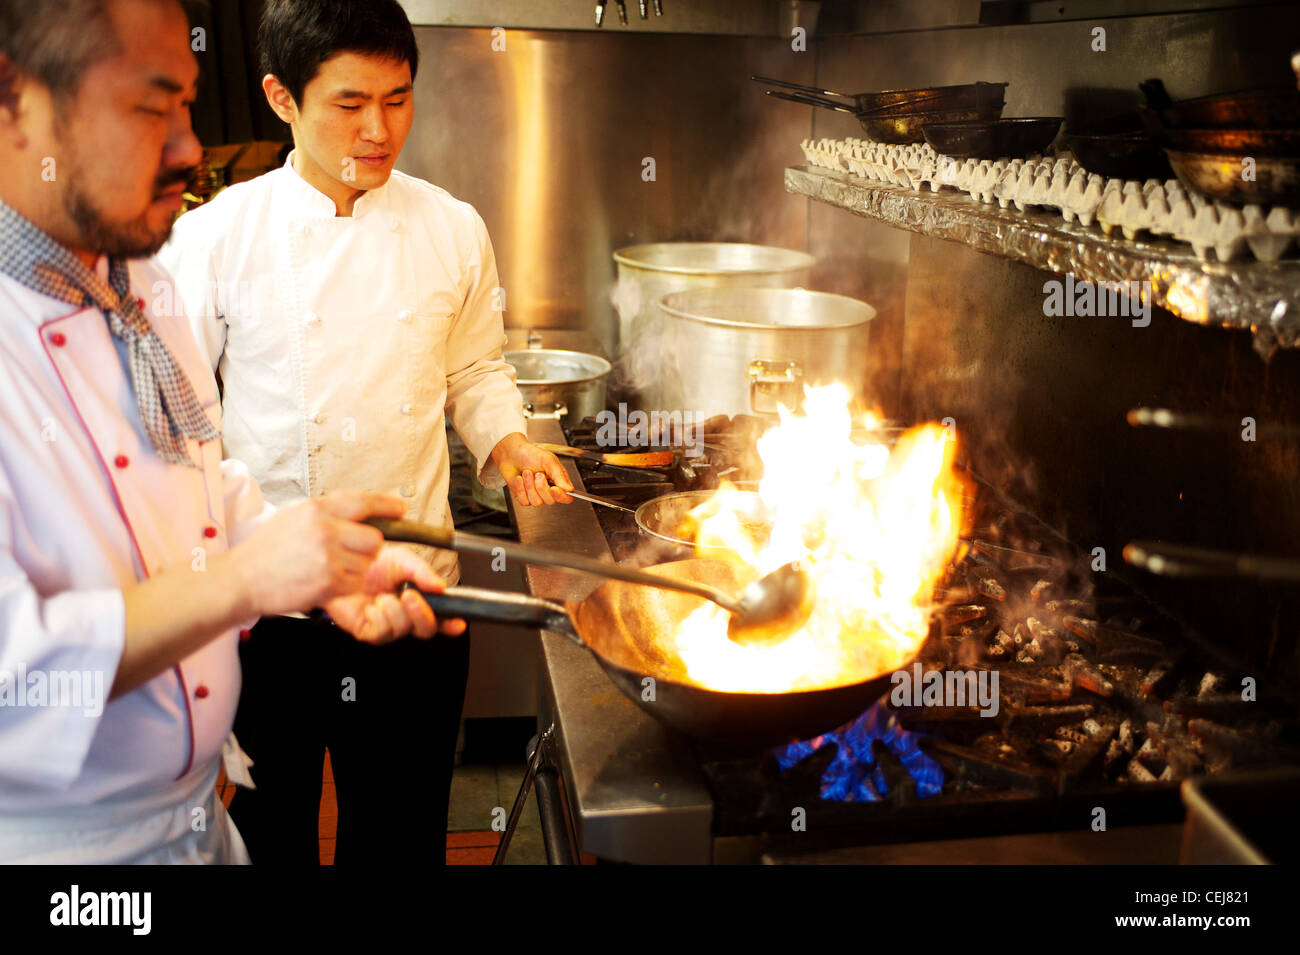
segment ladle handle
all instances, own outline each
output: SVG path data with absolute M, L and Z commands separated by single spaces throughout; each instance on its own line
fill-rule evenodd
M 739 602 L 719 589 L 702 584 L 625 568 L 619 565 L 557 551 L 533 547 L 491 537 L 481 537 L 414 521 L 373 518 L 364 522 L 381 530 L 387 540 L 422 544 L 451 550 L 496 556 L 502 554 L 509 559 L 546 566 L 554 566 L 589 573 L 597 576 L 687 593 L 715 602 L 733 613 L 741 612 Z

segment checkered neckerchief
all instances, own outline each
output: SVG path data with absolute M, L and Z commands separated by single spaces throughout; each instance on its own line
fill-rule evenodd
M 187 436 L 201 442 L 218 439 L 221 433 L 213 427 L 199 403 L 192 386 L 150 324 L 135 297 L 130 294 L 128 269 L 124 259 L 111 259 L 107 284 L 66 248 L 0 200 L 0 271 L 32 290 L 79 307 L 96 307 L 106 315 L 112 334 L 126 344 L 132 385 L 141 419 L 157 453 L 167 461 L 194 467 L 186 448 Z

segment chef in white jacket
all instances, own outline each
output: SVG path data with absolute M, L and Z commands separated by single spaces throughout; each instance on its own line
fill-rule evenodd
M 433 632 L 435 621 L 416 593 L 393 594 L 403 579 L 436 590 L 442 584 L 430 568 L 355 520 L 404 512 L 402 500 L 373 493 L 342 494 L 274 512 L 243 465 L 221 458 L 219 397 L 182 313 L 165 306 L 166 273 L 143 259 L 165 241 L 185 181 L 201 154 L 187 114 L 197 73 L 184 14 L 174 0 L 0 1 L 0 863 L 247 862 L 244 845 L 214 790 L 224 751 L 231 774 L 246 778 L 247 767 L 229 734 L 240 687 L 238 631 L 260 615 L 326 607 L 338 624 L 371 641 Z
M 226 453 L 246 461 L 272 503 L 290 503 L 342 487 L 363 487 L 399 496 L 413 519 L 450 527 L 449 463 L 444 421 L 449 418 L 476 461 L 479 479 L 490 488 L 509 483 L 520 506 L 567 502 L 571 483 L 555 456 L 529 443 L 513 368 L 503 360 L 503 296 L 486 227 L 473 207 L 428 182 L 392 170 L 411 126 L 418 52 L 410 25 L 397 0 L 269 0 L 260 28 L 265 93 L 273 111 L 292 128 L 295 149 L 281 169 L 227 189 L 205 205 L 182 216 L 160 258 L 173 274 L 204 356 L 223 383 Z M 230 808 L 257 860 L 310 864 L 315 858 L 324 749 L 328 748 L 340 807 L 335 863 L 442 862 L 451 770 L 468 663 L 468 640 L 403 641 L 376 649 L 318 634 L 311 621 L 266 619 L 241 649 L 247 681 L 235 730 L 258 766 L 257 790 L 238 792 Z M 455 553 L 437 551 L 430 562 L 451 583 L 459 578 Z M 393 792 L 411 792 L 419 827 L 393 808 Z M 408 727 L 407 740 L 385 740 L 378 729 L 393 721 Z M 307 710 L 315 719 L 290 718 Z

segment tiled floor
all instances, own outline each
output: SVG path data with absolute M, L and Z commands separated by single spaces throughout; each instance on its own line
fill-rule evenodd
M 504 820 L 513 804 L 524 772 L 524 763 L 514 764 L 475 764 L 457 767 L 453 775 L 449 812 L 446 862 L 450 865 L 486 865 L 491 863 L 501 834 L 493 828 L 495 820 Z M 505 863 L 511 865 L 546 864 L 535 797 L 531 792 L 511 843 Z M 337 814 L 337 805 L 331 767 L 327 753 L 322 791 L 319 834 L 321 864 L 333 865 Z M 223 772 L 218 784 L 223 802 L 227 807 L 234 793 L 234 786 L 226 782 Z

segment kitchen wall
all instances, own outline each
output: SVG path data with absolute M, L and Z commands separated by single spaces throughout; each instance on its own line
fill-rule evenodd
M 508 326 L 587 327 L 611 349 L 616 321 L 609 297 L 614 277 L 613 250 L 629 244 L 665 240 L 733 240 L 803 248 L 808 204 L 784 192 L 780 169 L 801 158 L 797 144 L 810 131 L 807 110 L 776 110 L 748 75 L 767 72 L 806 81 L 812 78 L 813 54 L 795 54 L 779 39 L 581 32 L 509 31 L 499 52 L 488 29 L 418 27 L 422 61 L 417 83 L 417 122 L 399 167 L 437 183 L 479 209 L 493 238 L 506 296 Z

